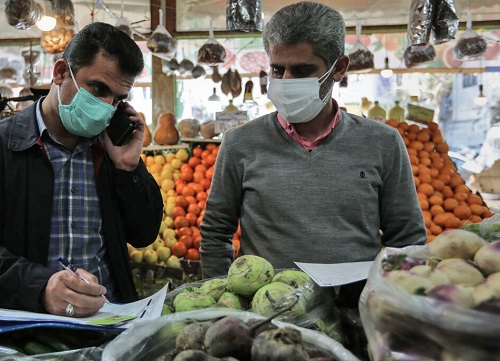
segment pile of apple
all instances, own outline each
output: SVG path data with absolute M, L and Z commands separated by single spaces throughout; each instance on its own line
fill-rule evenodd
M 141 156 L 148 170 L 155 179 L 160 187 L 164 205 L 163 219 L 156 240 L 145 248 L 137 249 L 128 244 L 130 261 L 137 264 L 143 262 L 153 265 L 181 268 L 180 259 L 198 261 L 200 257 L 199 249 L 201 238 L 199 227 L 202 219 L 209 190 L 219 145 L 208 143 L 205 147 L 195 146 L 190 152 L 186 149 L 180 149 L 176 151 L 153 155 L 144 153 Z

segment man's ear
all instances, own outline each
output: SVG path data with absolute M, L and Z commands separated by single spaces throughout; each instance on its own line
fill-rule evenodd
M 54 65 L 53 70 L 53 81 L 56 85 L 60 85 L 64 79 L 67 73 L 69 73 L 69 68 L 67 63 L 66 60 L 62 59 L 58 59 Z
M 335 82 L 339 82 L 343 78 L 347 71 L 349 64 L 349 57 L 345 55 L 341 55 L 343 56 L 339 57 L 335 65 L 335 69 L 334 78 Z

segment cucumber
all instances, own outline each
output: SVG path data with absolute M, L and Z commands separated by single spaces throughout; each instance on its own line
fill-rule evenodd
M 60 337 L 56 337 L 51 331 L 51 333 L 47 332 L 37 333 L 37 341 L 53 349 L 55 352 L 66 351 L 73 349 L 73 348 L 72 344 L 64 343 L 66 342 L 61 341 Z
M 49 353 L 55 352 L 55 350 L 48 346 L 42 343 L 35 341 L 27 341 L 24 345 L 23 350 L 24 348 L 24 353 L 27 355 L 35 355 Z

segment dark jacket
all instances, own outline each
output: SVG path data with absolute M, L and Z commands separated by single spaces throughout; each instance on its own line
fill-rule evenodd
M 44 312 L 39 302 L 41 293 L 48 280 L 54 272 L 46 268 L 50 236 L 54 183 L 53 168 L 41 144 L 35 112 L 36 103 L 18 114 L 0 121 L 0 307 L 40 312 Z M 116 169 L 102 147 L 96 142 L 93 147 L 97 191 L 100 203 L 104 241 L 107 247 L 111 276 L 115 279 L 117 300 L 121 302 L 130 302 L 137 299 L 129 263 L 126 241 L 137 247 L 146 246 L 154 241 L 157 236 L 162 218 L 163 203 L 159 187 L 154 179 L 148 172 L 142 160 L 134 171 L 128 172 Z

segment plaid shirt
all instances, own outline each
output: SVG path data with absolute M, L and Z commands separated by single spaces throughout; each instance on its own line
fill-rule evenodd
M 57 260 L 59 256 L 68 259 L 78 268 L 82 268 L 93 274 L 99 279 L 99 283 L 107 288 L 107 298 L 113 300 L 113 287 L 109 272 L 109 266 L 106 256 L 106 248 L 102 234 L 102 222 L 95 182 L 92 146 L 96 138 L 81 140 L 73 151 L 68 149 L 50 136 L 41 115 L 40 108 L 40 102 L 38 102 L 36 115 L 42 141 L 54 170 L 54 192 L 50 241 L 47 266 L 57 272 L 63 268 Z

